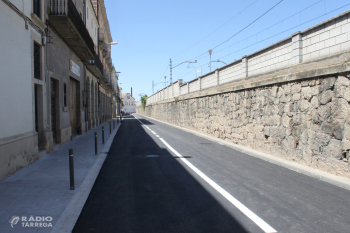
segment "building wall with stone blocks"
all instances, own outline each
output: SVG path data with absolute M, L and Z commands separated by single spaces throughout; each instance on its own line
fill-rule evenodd
M 146 106 L 145 110 L 138 108 L 138 113 L 176 125 L 201 132 L 227 141 L 290 160 L 338 175 L 350 178 L 349 154 L 350 146 L 350 79 L 345 74 L 340 75 L 329 75 L 275 84 L 231 92 L 156 104 Z

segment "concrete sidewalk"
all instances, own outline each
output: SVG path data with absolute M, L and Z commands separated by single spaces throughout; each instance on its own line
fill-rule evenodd
M 16 173 L 0 182 L 0 232 L 50 232 L 64 227 L 68 229 L 74 226 L 74 218 L 67 224 L 67 216 L 72 213 L 74 207 L 74 214 L 79 215 L 80 211 L 83 206 L 103 163 L 107 153 L 120 126 L 114 118 L 116 126 L 114 130 L 112 125 L 112 134 L 109 133 L 109 121 L 82 135 L 76 136 L 71 142 L 67 143 L 48 154 L 32 164 L 20 170 Z M 74 149 L 75 190 L 70 190 L 69 175 L 69 149 Z M 98 156 L 95 155 L 94 133 L 98 132 Z M 105 129 L 105 144 L 102 144 L 102 125 Z

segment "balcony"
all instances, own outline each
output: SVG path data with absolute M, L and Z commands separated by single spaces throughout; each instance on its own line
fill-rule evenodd
M 105 45 L 102 51 L 103 58 L 104 57 L 106 57 L 108 53 L 109 49 L 107 43 L 105 43 Z
M 103 76 L 104 72 L 103 71 L 103 65 L 100 60 L 97 54 L 95 52 L 94 55 L 94 60 L 91 60 L 87 62 L 87 67 L 90 72 L 95 76 L 99 78 Z
M 79 57 L 82 60 L 86 61 L 90 60 L 94 60 L 94 45 L 93 41 L 90 36 L 81 17 L 72 0 L 50 0 L 49 21 L 50 24 L 55 30 Z

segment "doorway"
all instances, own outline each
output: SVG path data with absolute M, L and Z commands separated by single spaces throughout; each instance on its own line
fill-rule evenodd
M 74 136 L 78 134 L 78 96 L 77 96 L 79 92 L 78 88 L 77 81 L 71 78 L 70 81 L 70 120 L 72 131 L 72 136 Z

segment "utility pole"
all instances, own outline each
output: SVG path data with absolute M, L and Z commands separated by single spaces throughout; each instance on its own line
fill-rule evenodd
M 170 86 L 172 83 L 172 61 L 170 58 Z
M 176 65 L 175 67 L 172 67 L 172 61 L 170 58 L 170 86 L 172 83 L 172 69 L 175 68 L 184 63 L 197 63 L 197 60 L 193 61 L 195 62 L 190 61 L 186 61 Z

